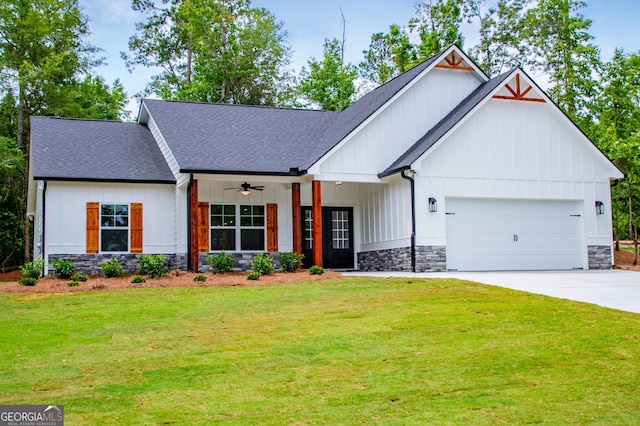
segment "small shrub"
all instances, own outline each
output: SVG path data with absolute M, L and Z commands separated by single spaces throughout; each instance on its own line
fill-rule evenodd
M 79 282 L 85 282 L 88 280 L 88 276 L 86 274 L 80 273 L 76 273 L 71 277 L 72 281 Z
M 117 258 L 112 258 L 110 262 L 104 262 L 100 263 L 100 265 L 102 272 L 106 278 L 120 277 L 126 274 L 122 267 L 118 262 Z
M 67 286 L 70 287 L 74 287 L 79 286 L 79 282 L 77 281 L 71 281 L 67 283 Z
M 168 269 L 166 265 L 167 257 L 161 254 L 157 254 L 155 255 L 144 255 L 140 257 L 138 261 L 140 269 L 140 274 L 149 276 L 154 279 L 156 279 L 162 276 L 166 275 Z
M 280 263 L 284 271 L 289 272 L 294 272 L 300 269 L 302 265 L 302 261 L 305 255 L 297 253 L 292 249 L 290 252 L 279 252 Z
M 261 274 L 259 272 L 255 272 L 255 271 L 247 275 L 247 280 L 257 280 L 260 278 Z
M 222 251 L 218 254 L 205 259 L 208 264 L 211 272 L 219 274 L 225 273 L 231 271 L 235 265 L 236 261 L 234 257 Z
M 59 259 L 57 260 L 53 260 L 52 263 L 54 270 L 54 275 L 60 278 L 68 279 L 73 275 L 74 265 L 72 261 L 65 259 Z
M 267 253 L 260 253 L 254 257 L 250 267 L 251 270 L 261 275 L 268 275 L 272 273 L 275 269 L 273 258 Z
M 309 268 L 309 274 L 312 275 L 320 275 L 324 273 L 324 269 L 323 268 L 316 265 L 313 265 L 313 266 Z
M 26 263 L 19 268 L 24 278 L 33 278 L 37 280 L 41 275 L 44 267 L 44 262 L 43 258 L 35 261 Z
M 139 275 L 135 275 L 131 280 L 131 283 L 145 283 L 146 281 L 146 280 L 143 276 Z
M 204 275 L 199 274 L 201 275 L 196 275 L 193 280 L 195 282 L 203 282 L 207 281 L 207 277 Z
M 34 286 L 38 281 L 38 279 L 37 278 L 29 277 L 24 277 L 18 282 L 22 285 L 27 286 Z

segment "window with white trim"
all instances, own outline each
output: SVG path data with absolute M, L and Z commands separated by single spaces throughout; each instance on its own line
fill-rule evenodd
M 100 242 L 101 252 L 129 252 L 129 204 L 101 204 L 100 209 Z
M 222 250 L 231 251 L 265 251 L 265 209 L 264 205 L 241 205 L 219 204 L 211 204 L 210 209 L 210 222 L 211 230 L 210 234 L 211 242 L 210 251 L 218 251 Z

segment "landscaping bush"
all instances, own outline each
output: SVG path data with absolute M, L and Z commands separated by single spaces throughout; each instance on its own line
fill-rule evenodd
M 76 273 L 71 277 L 72 281 L 79 282 L 85 282 L 88 280 L 88 276 L 86 274 L 80 273 Z
M 137 275 L 136 275 L 131 279 L 131 283 L 135 284 L 136 283 L 145 283 L 146 281 L 146 280 L 143 276 Z
M 24 277 L 18 282 L 22 285 L 27 286 L 34 286 L 38 281 L 38 279 L 37 278 L 29 277 Z
M 102 272 L 106 278 L 120 277 L 126 274 L 122 267 L 118 262 L 117 258 L 112 258 L 110 262 L 101 262 L 100 265 Z
M 247 280 L 257 280 L 260 278 L 261 274 L 257 272 L 251 272 L 251 273 L 247 275 Z
M 71 281 L 67 283 L 67 286 L 70 287 L 74 287 L 79 286 L 79 282 L 77 281 Z
M 261 275 L 268 275 L 272 273 L 275 269 L 273 258 L 267 253 L 260 253 L 254 257 L 250 267 L 251 270 Z
M 52 263 L 54 270 L 53 274 L 58 277 L 66 279 L 72 277 L 74 269 L 74 265 L 72 261 L 64 259 L 59 259 L 57 260 L 53 260 Z
M 309 268 L 309 271 L 310 275 L 320 275 L 324 273 L 324 269 L 323 268 L 316 265 L 313 265 L 313 266 Z
M 297 253 L 293 249 L 289 252 L 279 252 L 280 263 L 283 270 L 287 272 L 294 272 L 301 269 L 303 259 L 305 255 Z
M 220 274 L 228 272 L 232 270 L 236 263 L 236 259 L 223 251 L 218 254 L 205 259 L 208 264 L 211 272 Z
M 41 275 L 44 267 L 44 259 L 40 259 L 35 261 L 26 263 L 19 268 L 24 278 L 33 278 L 37 280 Z
M 203 282 L 207 281 L 207 277 L 204 275 L 196 275 L 193 280 L 195 282 Z
M 140 274 L 149 276 L 154 279 L 164 276 L 167 272 L 167 267 L 166 265 L 167 257 L 161 254 L 154 255 L 144 255 L 139 258 L 138 262 L 139 264 Z

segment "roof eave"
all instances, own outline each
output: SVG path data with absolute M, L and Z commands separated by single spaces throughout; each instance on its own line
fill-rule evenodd
M 377 175 L 380 179 L 399 173 L 403 171 L 410 170 L 411 167 L 407 165 L 403 165 L 405 166 L 398 167 L 391 169 L 386 170 L 382 172 Z
M 48 181 L 71 182 L 83 182 L 106 183 L 123 183 L 146 184 L 175 184 L 177 180 L 173 179 L 169 180 L 161 179 L 132 179 L 110 178 L 95 178 L 73 177 L 45 176 L 34 176 L 34 181 Z
M 307 174 L 307 170 L 300 170 L 297 168 L 291 168 L 288 172 L 268 171 L 242 170 L 219 170 L 197 169 L 184 168 L 186 169 L 179 169 L 180 173 L 191 174 L 201 174 L 224 175 L 240 175 L 263 176 L 301 176 Z

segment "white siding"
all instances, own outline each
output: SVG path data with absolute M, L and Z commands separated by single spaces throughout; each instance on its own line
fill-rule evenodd
M 48 181 L 46 190 L 45 225 L 45 241 L 47 248 L 45 255 L 56 254 L 79 254 L 86 253 L 86 202 L 115 203 L 126 203 L 139 202 L 143 204 L 143 253 L 176 253 L 176 237 L 174 221 L 175 215 L 175 194 L 173 185 L 128 184 L 90 183 L 65 183 Z
M 571 128 L 571 124 L 545 104 L 492 99 L 431 151 L 415 164 L 417 175 L 418 245 L 446 245 L 445 214 L 447 210 L 446 197 L 498 199 L 572 200 L 582 201 L 584 208 L 584 233 L 587 245 L 607 245 L 611 243 L 610 215 L 595 215 L 595 200 L 604 201 L 610 211 L 609 188 L 610 165 L 580 136 Z M 438 201 L 438 213 L 428 213 L 427 197 L 435 197 Z
M 341 174 L 354 175 L 375 175 L 386 168 L 424 135 L 481 83 L 475 73 L 464 71 L 439 69 L 435 68 L 419 79 L 416 83 L 357 131 L 319 166 L 321 175 Z
M 377 184 L 361 185 L 360 192 L 362 219 L 361 231 L 362 243 L 359 251 L 367 251 L 378 250 L 409 246 L 411 233 L 411 203 L 410 182 L 397 175 L 388 179 L 388 184 Z

